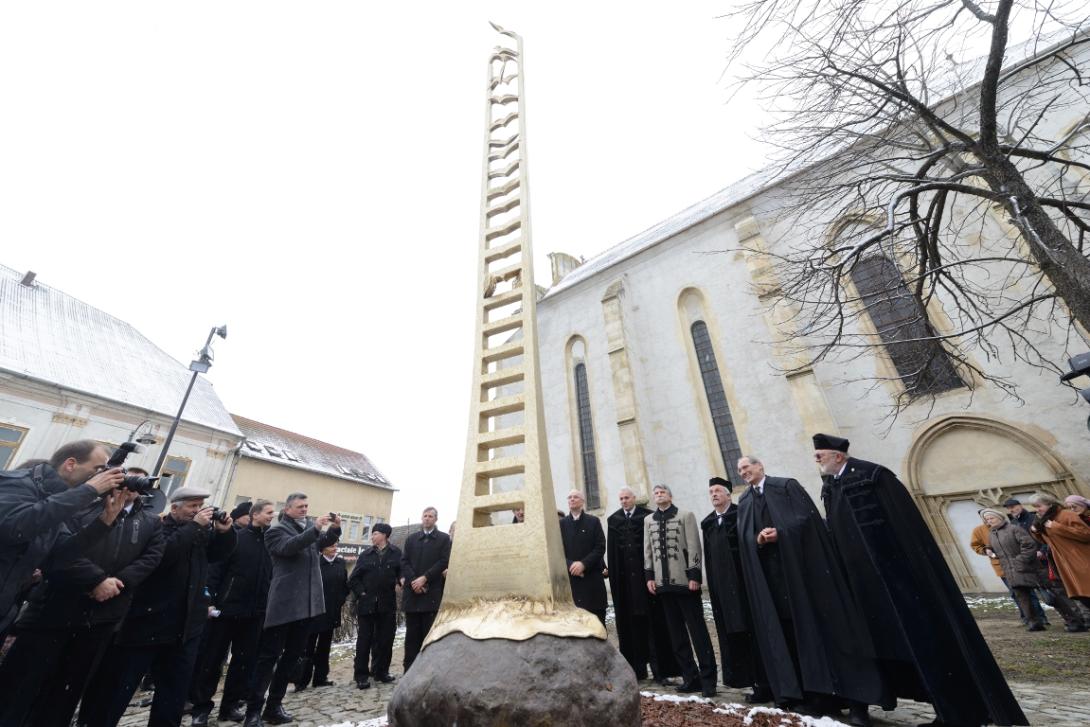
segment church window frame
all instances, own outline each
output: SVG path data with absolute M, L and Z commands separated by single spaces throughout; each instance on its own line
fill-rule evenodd
M 727 477 L 733 485 L 741 485 L 740 478 L 734 465 L 743 456 L 741 443 L 727 397 L 708 323 L 702 319 L 697 319 L 690 324 L 689 331 L 705 395 L 704 399 L 707 405 L 720 455 L 724 463 Z

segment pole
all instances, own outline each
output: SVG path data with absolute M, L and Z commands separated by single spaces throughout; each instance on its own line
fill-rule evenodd
M 189 397 L 199 374 L 200 370 L 194 370 L 176 416 L 173 421 L 151 476 L 159 476 Z M 207 353 L 213 338 L 216 334 L 218 329 L 214 326 L 210 332 L 204 348 L 200 352 L 199 356 L 203 362 L 210 364 L 211 360 Z

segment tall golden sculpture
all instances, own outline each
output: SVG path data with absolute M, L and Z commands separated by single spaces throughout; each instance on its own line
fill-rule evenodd
M 495 48 L 488 60 L 485 90 L 485 133 L 481 201 L 476 338 L 467 447 L 458 518 L 460 526 L 454 543 L 442 606 L 424 646 L 456 631 L 475 639 L 501 638 L 521 641 L 540 633 L 571 637 L 606 637 L 604 628 L 593 614 L 574 606 L 559 531 L 546 442 L 539 365 L 529 199 L 529 182 L 521 36 L 492 24 L 509 41 Z M 493 523 L 496 513 L 524 510 L 524 522 Z

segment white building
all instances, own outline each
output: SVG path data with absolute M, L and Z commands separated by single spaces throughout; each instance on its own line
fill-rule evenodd
M 6 469 L 30 458 L 48 458 L 62 443 L 87 438 L 113 445 L 129 440 L 136 431 L 153 436 L 158 441 L 141 454 L 130 456 L 126 464 L 152 470 L 191 375 L 187 366 L 170 357 L 129 324 L 34 279 L 32 272 L 24 275 L 0 265 L 0 469 Z M 206 378 L 198 377 L 163 469 L 171 488 L 185 483 L 207 488 L 218 503 L 226 493 L 233 455 L 243 436 Z
M 910 489 L 965 590 L 1005 590 L 986 561 L 967 547 L 979 507 L 1039 491 L 1089 494 L 1090 450 L 1087 446 L 1086 407 L 1076 404 L 1054 375 L 1009 359 L 1000 364 L 982 357 L 975 364 L 1017 380 L 1024 405 L 983 382 L 972 392 L 955 384 L 931 401 L 910 405 L 889 428 L 885 418 L 902 386 L 889 351 L 877 351 L 848 363 L 824 362 L 789 376 L 779 373 L 797 365 L 771 342 L 784 332 L 785 321 L 773 319 L 758 292 L 776 274 L 761 257 L 731 250 L 746 249 L 785 250 L 819 229 L 833 236 L 841 221 L 815 209 L 808 230 L 787 228 L 779 215 L 783 191 L 759 174 L 731 186 L 584 263 L 562 254 L 553 255 L 554 283 L 538 304 L 541 368 L 552 473 L 560 508 L 569 486 L 586 490 L 591 510 L 608 513 L 617 508 L 616 491 L 627 484 L 645 499 L 654 483 L 669 483 L 680 506 L 702 514 L 708 511 L 707 480 L 713 474 L 738 480 L 733 465 L 742 453 L 761 457 L 770 474 L 798 477 L 820 506 L 820 477 L 813 461 L 811 435 L 820 431 L 850 438 L 853 456 L 886 464 Z M 1055 130 L 1076 129 L 1086 109 L 1068 108 L 1046 121 Z M 984 235 L 1010 235 L 1006 221 L 998 213 L 985 225 Z M 1058 341 L 1035 341 L 1057 359 L 1063 358 Z

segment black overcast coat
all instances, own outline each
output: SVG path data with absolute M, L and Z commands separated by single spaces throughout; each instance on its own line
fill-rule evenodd
M 395 588 L 401 573 L 402 552 L 395 546 L 389 545 L 382 551 L 372 547 L 360 554 L 348 580 L 348 586 L 357 597 L 356 607 L 358 615 L 365 616 L 380 613 L 394 613 L 397 607 Z
M 265 530 L 251 525 L 237 530 L 237 543 L 235 548 L 225 560 L 212 566 L 208 582 L 208 589 L 212 597 L 212 602 L 221 612 L 222 618 L 243 618 L 265 615 L 272 571 L 271 558 L 264 542 Z
M 766 476 L 763 496 L 749 486 L 738 500 L 740 558 L 754 625 L 755 639 L 770 686 L 777 700 L 804 698 L 804 691 L 845 697 L 862 703 L 892 706 L 893 701 L 882 684 L 867 633 L 859 627 L 863 621 L 842 574 L 831 539 L 812 499 L 795 479 Z M 791 620 L 800 664 L 801 684 L 782 631 L 783 618 Z M 757 545 L 757 533 L 769 524 L 777 529 L 778 543 Z M 777 592 L 784 593 L 786 603 L 777 603 Z
M 732 503 L 723 516 L 721 525 L 714 509 L 700 524 L 703 532 L 704 564 L 707 577 L 707 583 L 717 627 L 727 633 L 747 632 L 751 630 L 749 611 L 742 576 L 738 534 L 738 506 Z
M 651 510 L 643 506 L 636 505 L 630 518 L 626 518 L 623 509 L 619 509 L 608 517 L 607 560 L 609 575 L 610 591 L 616 612 L 636 616 L 645 616 L 650 614 L 651 597 L 646 586 L 644 571 L 643 519 L 651 514 Z
M 451 548 L 451 540 L 449 535 L 434 528 L 428 537 L 422 530 L 411 534 L 406 538 L 401 565 L 401 576 L 404 580 L 404 587 L 402 595 L 402 608 L 405 613 L 438 611 L 441 603 L 445 581 L 443 574 L 448 568 Z M 426 575 L 427 580 L 426 592 L 416 595 L 409 583 L 422 575 Z
M 848 580 L 865 616 L 864 620 L 887 672 L 898 676 L 890 682 L 898 695 L 932 702 L 939 719 L 951 724 L 1028 724 L 988 648 L 942 554 L 908 491 L 891 471 L 875 463 L 849 458 L 839 480 L 827 475 L 822 491 L 830 530 L 846 566 Z
M 584 511 L 578 520 L 573 519 L 570 513 L 560 520 L 560 530 L 568 568 L 576 561 L 582 562 L 585 567 L 583 576 L 578 577 L 569 575 L 574 603 L 578 607 L 597 612 L 605 612 L 607 608 L 605 581 L 602 573 L 606 548 L 606 541 L 600 519 Z
M 0 634 L 14 621 L 16 601 L 29 585 L 32 573 L 50 559 L 51 565 L 61 565 L 71 560 L 90 542 L 102 537 L 108 532 L 108 526 L 94 519 L 89 527 L 74 536 L 66 524 L 69 519 L 92 504 L 98 496 L 94 488 L 86 483 L 70 489 L 52 466 L 40 463 L 36 468 L 0 472 Z
M 349 591 L 348 586 L 348 572 L 345 558 L 339 555 L 335 557 L 332 562 L 327 560 L 324 555 L 320 555 L 320 567 L 323 583 L 323 591 L 326 609 L 324 614 L 314 619 L 311 626 L 311 632 L 320 632 L 332 630 L 341 626 L 342 610 Z
M 129 513 L 121 511 L 104 538 L 88 546 L 81 556 L 63 567 L 47 570 L 44 581 L 33 590 L 17 621 L 18 627 L 33 629 L 65 629 L 91 626 L 95 624 L 120 622 L 126 615 L 139 586 L 148 578 L 161 561 L 165 547 L 160 518 L 144 508 L 143 501 L 138 497 Z M 96 601 L 86 594 L 108 577 L 119 578 L 125 586 L 120 594 L 103 602 Z M 81 529 L 99 517 L 103 510 L 104 501 L 100 499 L 69 523 L 73 532 Z
M 116 643 L 127 646 L 178 644 L 200 635 L 207 618 L 207 609 L 211 599 L 205 594 L 209 564 L 221 561 L 229 556 L 237 543 L 234 527 L 220 534 L 211 527 L 203 527 L 192 521 L 180 523 L 167 513 L 162 519 L 164 550 L 160 564 L 136 591 L 128 617 L 118 635 Z

